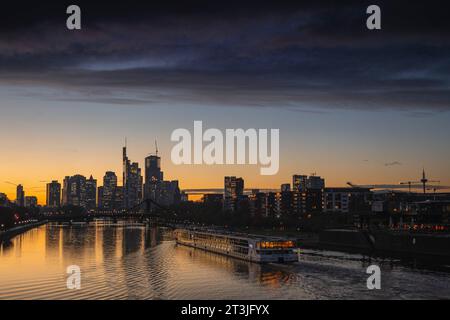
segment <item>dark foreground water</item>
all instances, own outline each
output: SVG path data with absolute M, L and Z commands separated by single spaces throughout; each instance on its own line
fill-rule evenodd
M 85 225 L 69 226 L 50 224 L 31 230 L 15 238 L 11 242 L 0 247 L 0 299 L 425 299 L 450 298 L 450 266 L 415 265 L 394 260 L 368 258 L 358 255 L 320 251 L 303 251 L 298 263 L 286 265 L 258 265 L 177 245 L 168 230 L 148 227 L 137 224 L 123 223 L 115 224 L 100 221 Z M 366 269 L 369 264 L 378 264 L 381 269 L 381 290 L 368 290 L 366 284 L 367 276 Z M 66 268 L 70 265 L 78 265 L 81 269 L 81 290 L 68 290 L 66 283 L 67 279 Z

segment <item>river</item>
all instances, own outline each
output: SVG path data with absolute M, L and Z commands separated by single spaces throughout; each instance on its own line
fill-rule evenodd
M 450 266 L 419 265 L 415 263 L 398 260 L 366 257 L 361 255 L 319 250 L 302 250 L 297 263 L 260 265 L 177 245 L 171 236 L 171 230 L 127 222 L 115 223 L 98 220 L 87 225 L 66 225 L 51 223 L 25 232 L 0 246 L 0 299 L 450 299 Z M 381 289 L 369 290 L 366 285 L 367 277 L 366 269 L 371 263 L 381 267 Z M 68 289 L 66 268 L 71 265 L 78 265 L 81 271 L 81 289 Z

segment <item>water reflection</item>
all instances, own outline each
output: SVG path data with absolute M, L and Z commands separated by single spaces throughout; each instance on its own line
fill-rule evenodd
M 391 261 L 370 260 L 366 257 L 332 252 L 306 252 L 299 263 L 287 265 L 260 265 L 175 244 L 169 230 L 134 223 L 98 221 L 88 224 L 74 225 L 49 224 L 29 231 L 0 246 L 0 298 L 17 299 L 233 299 L 310 299 L 331 298 L 335 299 L 372 298 L 441 298 L 450 296 L 449 274 L 430 271 L 419 272 L 406 268 Z M 383 272 L 383 290 L 375 292 L 367 290 L 365 268 L 370 263 L 379 263 Z M 80 266 L 82 273 L 81 290 L 67 290 L 66 285 L 66 267 L 74 264 Z

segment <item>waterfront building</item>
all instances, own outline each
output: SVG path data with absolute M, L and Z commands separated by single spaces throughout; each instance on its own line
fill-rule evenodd
M 276 217 L 277 211 L 276 197 L 276 193 L 274 192 L 270 192 L 266 194 L 266 217 L 268 217 L 272 218 Z
M 136 162 L 131 163 L 129 159 L 128 160 L 126 145 L 123 149 L 123 196 L 124 202 L 123 207 L 126 209 L 131 208 L 139 204 L 142 200 L 142 191 L 143 179 L 141 174 L 141 170 L 138 163 Z
M 16 188 L 16 205 L 19 206 L 23 207 L 25 204 L 25 193 L 22 185 L 20 183 Z
M 28 208 L 30 208 L 37 207 L 38 200 L 37 202 L 37 197 L 33 196 L 26 196 L 25 198 L 25 202 L 24 206 Z
M 181 200 L 181 197 L 178 180 L 175 180 L 171 181 L 162 181 L 161 184 L 161 191 L 158 203 L 167 206 L 173 205 L 175 204 L 179 204 Z
M 322 211 L 323 203 L 323 190 L 325 187 L 325 180 L 319 176 L 313 175 L 309 176 L 305 175 L 293 175 L 293 190 L 294 194 L 292 194 L 292 208 L 293 214 L 299 217 L 306 217 L 313 213 Z
M 55 208 L 60 207 L 61 203 L 61 185 L 57 180 L 53 180 L 53 181 L 47 184 L 46 193 L 46 206 Z
M 293 213 L 293 193 L 289 191 L 284 191 L 286 192 L 277 192 L 275 195 L 275 210 L 276 214 L 274 215 L 278 218 L 283 217 L 288 217 L 292 215 Z
M 120 211 L 124 209 L 124 187 L 122 186 L 117 186 L 115 189 L 114 198 L 114 202 L 113 209 L 116 211 Z
M 324 198 L 323 205 L 323 211 L 326 212 L 349 213 L 365 213 L 371 210 L 372 197 L 372 193 L 370 189 L 366 188 L 348 188 L 325 188 L 323 198 Z
M 157 155 L 151 155 L 145 158 L 145 169 L 144 192 L 144 199 L 151 199 L 159 203 L 160 199 L 162 190 L 161 191 L 162 186 L 161 186 L 163 179 L 163 173 L 161 170 L 161 158 Z
M 259 217 L 265 217 L 266 215 L 266 205 L 267 197 L 266 193 L 260 192 L 258 190 L 254 190 L 257 192 L 251 192 L 253 193 L 249 196 L 250 206 L 250 211 L 251 215 Z
M 306 175 L 293 175 L 293 184 L 292 182 L 293 191 L 300 191 L 298 192 L 306 191 L 306 187 L 307 177 Z
M 319 176 L 313 175 L 309 176 L 305 175 L 293 175 L 293 182 L 292 187 L 293 185 L 293 191 L 296 191 L 303 192 L 310 189 L 316 190 L 323 189 L 325 186 L 325 180 Z
M 306 189 L 309 190 L 319 190 L 324 188 L 325 186 L 325 180 L 319 176 L 311 175 L 313 176 L 308 177 L 307 181 L 306 182 Z
M 98 197 L 99 201 L 99 208 L 107 210 L 113 210 L 115 207 L 115 194 L 117 186 L 117 177 L 115 173 L 111 171 L 107 171 L 103 178 L 103 186 L 99 188 L 99 193 Z
M 69 205 L 78 206 L 86 208 L 86 178 L 83 176 L 78 174 L 73 176 L 65 176 L 63 183 L 63 205 Z
M 97 180 L 93 178 L 92 174 L 89 179 L 86 180 L 86 209 L 90 210 L 94 210 L 97 206 Z
M 240 199 L 243 195 L 244 189 L 244 180 L 241 178 L 237 178 L 234 176 L 226 176 L 224 179 L 224 211 L 233 211 L 237 210 L 237 205 Z

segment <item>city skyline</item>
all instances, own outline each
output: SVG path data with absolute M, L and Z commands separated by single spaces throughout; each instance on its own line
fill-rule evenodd
M 59 183 L 61 195 L 59 200 L 63 205 L 64 201 L 63 184 L 66 179 L 79 176 L 85 178 L 86 181 L 94 181 L 95 185 L 97 204 L 101 203 L 100 196 L 100 192 L 103 192 L 104 183 L 100 185 L 100 181 L 104 180 L 108 175 L 113 174 L 115 178 L 115 185 L 119 187 L 123 187 L 123 179 L 117 178 L 125 175 L 126 162 L 129 167 L 135 166 L 138 170 L 138 174 L 141 178 L 141 190 L 136 194 L 140 194 L 139 199 L 143 199 L 150 196 L 151 191 L 146 189 L 146 183 L 154 181 L 163 181 L 162 162 L 163 157 L 158 155 L 158 148 L 155 153 L 147 153 L 142 165 L 138 160 L 131 163 L 127 155 L 127 147 L 122 146 L 122 168 L 116 171 L 108 170 L 97 176 L 91 173 L 86 174 L 75 172 L 65 175 L 59 179 L 40 180 L 45 188 L 36 190 L 34 187 L 29 188 L 22 182 L 16 183 L 9 181 L 3 181 L 3 184 L 9 186 L 11 190 L 8 192 L 0 188 L 0 193 L 5 193 L 10 200 L 18 200 L 19 187 L 22 193 L 22 203 L 26 198 L 37 197 L 37 205 L 47 205 L 48 201 L 50 184 Z M 246 185 L 245 190 L 257 189 L 268 190 L 282 190 L 284 185 L 288 185 L 294 190 L 303 184 L 306 189 L 306 181 L 300 182 L 303 179 L 308 179 L 307 177 L 317 180 L 319 184 L 325 186 L 325 180 L 327 181 L 326 185 L 331 188 L 348 187 L 350 180 L 347 180 L 341 185 L 330 183 L 328 179 L 323 175 L 315 171 L 310 173 L 300 171 L 290 172 L 289 177 L 278 177 L 280 183 L 268 186 L 263 186 L 254 184 Z M 223 177 L 232 177 L 236 178 L 236 175 L 229 174 L 225 174 L 220 177 L 221 181 L 219 185 L 213 186 L 203 185 L 199 184 L 194 187 L 185 187 L 179 189 L 182 190 L 191 190 L 193 189 L 206 190 L 224 189 L 223 182 Z M 392 181 L 387 183 L 381 183 L 387 185 L 398 185 L 398 188 L 405 188 L 405 185 L 401 186 L 399 181 Z M 380 183 L 362 183 L 353 180 L 354 186 L 363 185 L 376 185 Z M 202 193 L 197 194 L 191 194 L 192 200 L 201 200 Z M 418 175 L 417 175 L 408 179 L 404 179 L 400 182 L 420 180 Z M 237 174 L 242 176 L 245 181 L 255 181 L 244 174 Z M 173 176 L 169 180 L 175 180 L 183 184 L 182 178 Z M 444 185 L 441 180 L 437 181 L 433 180 L 434 185 Z M 140 168 L 144 168 L 144 173 L 143 175 Z M 428 193 L 433 191 L 427 188 Z M 414 190 L 420 189 L 415 186 Z M 51 200 L 50 203 L 57 201 Z M 394 165 L 396 164 L 389 164 L 388 166 Z M 24 190 L 27 193 L 23 195 Z M 153 198 L 155 191 L 153 190 Z
M 82 30 L 70 31 L 65 27 L 66 7 L 64 3 L 43 5 L 26 12 L 17 4 L 8 4 L 4 10 L 18 13 L 0 20 L 0 135 L 7 138 L 2 141 L 4 152 L 0 158 L 0 190 L 11 197 L 15 192 L 14 187 L 4 181 L 23 185 L 43 202 L 46 182 L 77 173 L 100 179 L 106 171 L 121 172 L 120 151 L 124 137 L 128 137 L 129 156 L 142 164 L 157 138 L 167 180 L 179 178 L 184 188 L 221 188 L 223 175 L 244 176 L 249 187 L 274 188 L 289 180 L 292 174 L 320 172 L 332 186 L 345 186 L 347 181 L 364 184 L 383 184 L 418 179 L 423 166 L 430 177 L 450 186 L 448 137 L 450 133 L 449 91 L 450 49 L 448 40 L 449 22 L 435 6 L 424 7 L 405 2 L 379 1 L 382 13 L 382 30 L 366 30 L 367 6 L 364 2 L 297 4 L 226 2 L 191 7 L 182 5 L 154 5 L 133 1 L 125 6 L 79 1 L 82 12 Z M 170 161 L 171 131 L 189 126 L 197 119 L 210 128 L 275 128 L 280 130 L 280 170 L 276 176 L 260 176 L 257 166 L 175 165 Z

